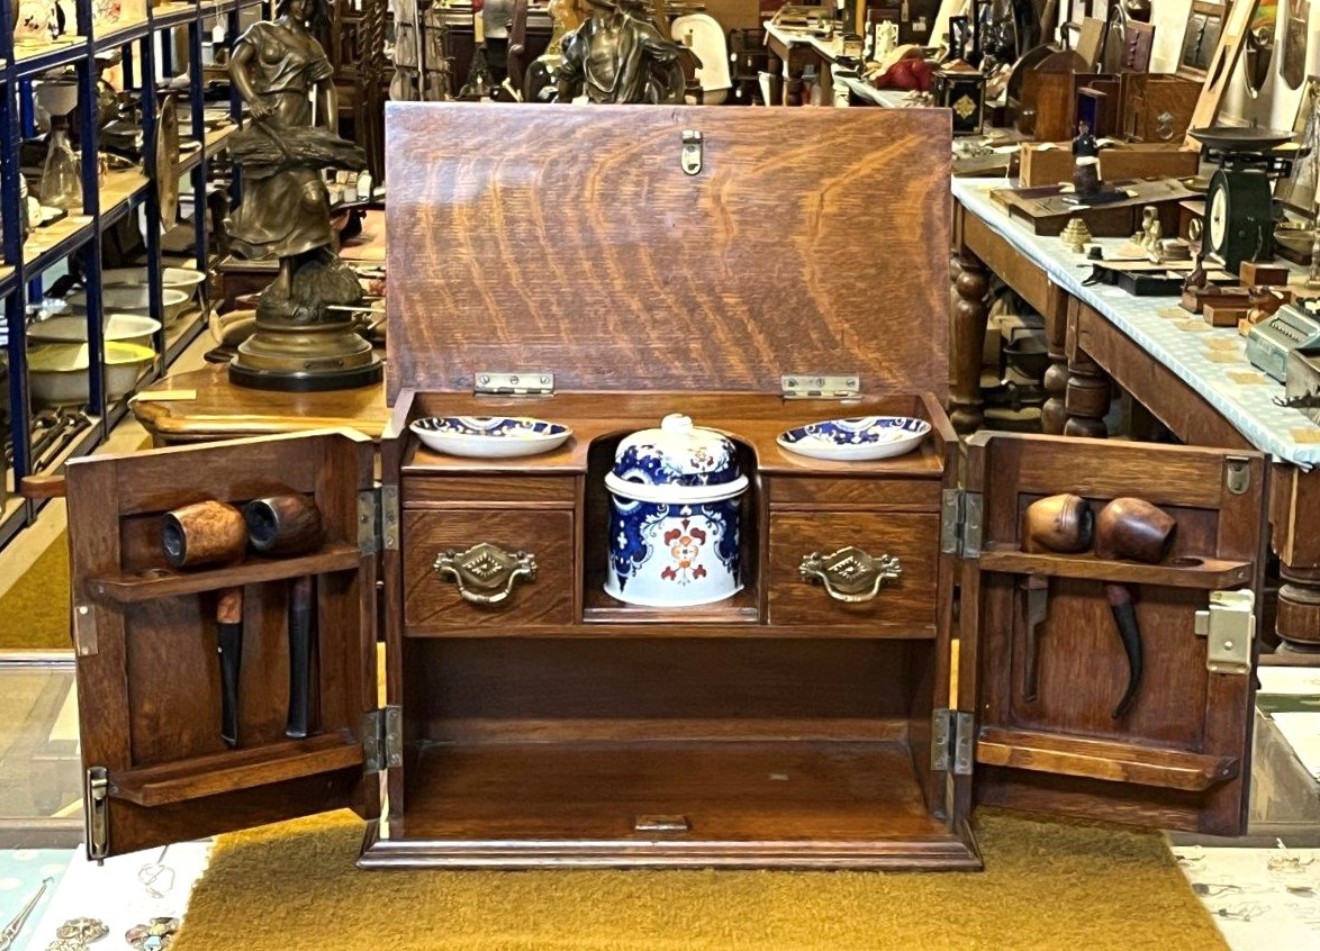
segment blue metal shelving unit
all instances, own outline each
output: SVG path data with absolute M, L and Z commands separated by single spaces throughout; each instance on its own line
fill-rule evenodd
M 14 486 L 33 473 L 31 409 L 27 376 L 26 305 L 30 295 L 40 293 L 43 271 L 74 256 L 80 259 L 86 286 L 89 335 L 91 400 L 87 410 L 96 422 L 72 443 L 68 458 L 91 452 L 127 412 L 127 400 L 110 402 L 105 389 L 101 294 L 102 232 L 128 216 L 141 215 L 144 225 L 152 315 L 163 324 L 161 231 L 178 223 L 162 221 L 155 179 L 155 149 L 144 150 L 145 182 L 127 194 L 103 203 L 99 184 L 98 135 L 95 99 L 97 53 L 122 48 L 125 86 L 141 95 L 145 143 L 154 141 L 158 82 L 175 74 L 175 33 L 186 34 L 186 63 L 189 79 L 186 101 L 179 100 L 180 117 L 191 116 L 192 133 L 203 145 L 183 163 L 182 172 L 192 188 L 197 267 L 206 270 L 210 266 L 206 214 L 206 188 L 212 160 L 226 144 L 205 145 L 202 37 L 209 21 L 223 19 L 229 44 L 238 34 L 240 10 L 268 5 L 262 0 L 195 0 L 163 10 L 147 9 L 146 20 L 96 35 L 91 15 L 92 0 L 76 0 L 76 39 L 71 43 L 16 59 L 9 4 L 0 2 L 0 218 L 4 241 L 0 249 L 0 298 L 3 302 L 4 349 L 7 356 Z M 36 131 L 31 79 L 52 68 L 72 65 L 76 68 L 80 102 L 74 115 L 79 137 L 85 222 L 63 238 L 24 259 L 20 205 L 20 142 Z M 203 296 L 201 317 L 170 341 L 162 325 L 156 339 L 157 363 L 140 385 L 155 381 L 204 328 L 210 300 Z M 16 508 L 0 509 L 0 548 L 35 517 L 41 503 L 27 502 Z M 231 116 L 239 118 L 239 102 L 231 97 Z

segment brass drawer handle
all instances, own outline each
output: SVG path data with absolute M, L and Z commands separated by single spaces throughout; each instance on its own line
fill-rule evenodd
M 534 580 L 537 570 L 536 557 L 526 552 L 509 553 L 490 543 L 482 542 L 463 552 L 448 550 L 439 553 L 433 567 L 443 578 L 455 581 L 462 599 L 474 604 L 493 605 L 502 602 L 510 595 L 518 579 Z
M 859 548 L 850 546 L 825 556 L 815 551 L 802 559 L 800 570 L 802 577 L 809 582 L 822 584 L 831 598 L 846 603 L 859 603 L 873 600 L 887 581 L 898 581 L 902 571 L 899 559 L 891 555 L 871 556 Z

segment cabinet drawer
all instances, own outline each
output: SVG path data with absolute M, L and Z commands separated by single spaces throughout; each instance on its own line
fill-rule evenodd
M 769 621 L 777 625 L 873 625 L 877 634 L 928 636 L 934 634 L 937 615 L 937 590 L 939 539 L 939 518 L 938 514 L 823 513 L 772 513 L 769 531 Z M 852 546 L 877 559 L 887 555 L 897 559 L 900 572 L 898 579 L 886 581 L 873 598 L 852 602 L 835 597 L 824 583 L 808 581 L 801 572 L 804 557 L 816 552 L 825 556 Z M 858 566 L 855 561 L 834 575 L 837 595 L 846 595 L 849 570 Z M 866 591 L 854 595 L 866 599 Z
M 403 505 L 434 503 L 444 504 L 485 503 L 560 503 L 573 504 L 576 497 L 576 476 L 500 476 L 490 478 L 444 477 L 411 478 L 403 480 L 402 491 Z
M 403 516 L 404 631 L 421 634 L 434 629 L 457 630 L 489 627 L 570 624 L 574 619 L 574 528 L 572 511 L 406 510 Z M 535 563 L 535 574 L 531 578 L 509 565 L 501 565 L 499 552 L 472 552 L 465 567 L 457 564 L 445 573 L 436 568 L 437 559 L 443 552 L 465 553 L 484 542 L 510 555 L 525 552 Z M 460 577 L 467 596 L 460 589 Z

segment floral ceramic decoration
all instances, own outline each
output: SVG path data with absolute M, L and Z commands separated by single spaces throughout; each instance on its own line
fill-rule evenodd
M 58 14 L 56 0 L 20 0 L 14 32 L 15 42 L 21 44 L 43 44 L 52 40 L 58 34 Z
M 916 449 L 932 429 L 928 421 L 907 417 L 870 416 L 865 417 L 838 419 L 809 424 L 789 430 L 779 436 L 777 442 L 784 449 L 800 455 L 827 460 L 848 461 L 871 461 L 899 456 Z
M 611 497 L 609 551 L 606 592 L 622 602 L 646 606 L 685 607 L 720 601 L 740 591 L 741 500 L 749 481 L 740 473 L 733 441 L 714 431 L 695 427 L 687 416 L 667 416 L 659 429 L 646 430 L 627 437 L 617 449 L 614 468 L 604 480 Z

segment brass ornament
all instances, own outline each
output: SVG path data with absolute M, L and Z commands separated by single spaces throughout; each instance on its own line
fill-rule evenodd
M 1071 250 L 1076 253 L 1083 253 L 1086 244 L 1092 240 L 1093 236 L 1084 220 L 1080 218 L 1072 218 L 1060 235 L 1061 241 Z
M 455 583 L 462 598 L 471 603 L 481 605 L 495 605 L 507 599 L 519 579 L 534 580 L 537 572 L 536 560 L 532 554 L 521 551 L 510 553 L 491 543 L 481 542 L 465 551 L 447 550 L 438 555 L 433 567 L 442 577 Z
M 803 557 L 799 570 L 803 579 L 809 582 L 822 584 L 830 598 L 846 603 L 862 603 L 875 599 L 886 583 L 899 580 L 902 572 L 899 558 L 886 554 L 875 558 L 856 546 L 848 546 L 826 556 L 813 552 Z

